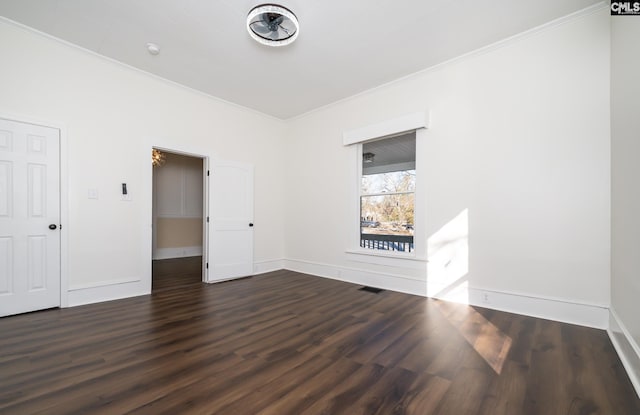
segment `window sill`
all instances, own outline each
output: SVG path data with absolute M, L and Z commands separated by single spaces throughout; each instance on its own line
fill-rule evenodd
M 397 252 L 393 253 L 382 252 L 373 250 L 357 249 L 351 249 L 345 251 L 348 260 L 358 262 L 387 266 L 415 269 L 424 269 L 428 260 L 424 257 L 419 257 L 414 254 L 416 253 L 401 253 Z

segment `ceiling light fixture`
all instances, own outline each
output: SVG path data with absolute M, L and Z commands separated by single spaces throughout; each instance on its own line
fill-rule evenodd
M 154 148 L 152 150 L 152 163 L 153 167 L 159 167 L 163 165 L 165 163 L 166 159 L 166 155 L 159 150 L 158 150 Z
M 247 17 L 247 29 L 252 38 L 264 45 L 275 47 L 288 45 L 295 41 L 299 33 L 299 24 L 296 15 L 285 7 L 275 4 L 263 4 L 255 7 L 250 11 Z

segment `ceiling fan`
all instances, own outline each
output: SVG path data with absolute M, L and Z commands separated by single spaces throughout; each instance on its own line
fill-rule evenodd
M 292 43 L 297 37 L 299 33 L 299 24 L 296 15 L 285 7 L 275 4 L 265 4 L 254 7 L 247 16 L 247 28 L 250 35 L 257 41 L 262 44 L 270 46 L 283 46 Z

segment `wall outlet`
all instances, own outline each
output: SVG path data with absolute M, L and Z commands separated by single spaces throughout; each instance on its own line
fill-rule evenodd
M 489 292 L 485 292 L 487 291 L 481 293 L 481 299 L 482 303 L 486 304 L 490 304 L 491 302 L 491 298 Z

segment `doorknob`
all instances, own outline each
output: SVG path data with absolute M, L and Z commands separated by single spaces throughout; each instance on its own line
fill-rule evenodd
M 51 224 L 48 226 L 50 230 L 54 230 L 57 229 L 57 225 L 55 224 Z
M 249 227 L 253 227 L 255 225 L 253 223 L 249 223 Z

